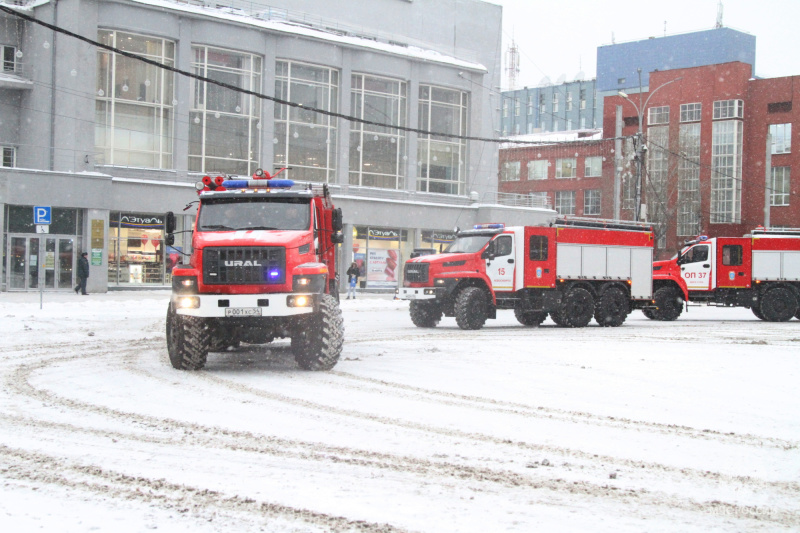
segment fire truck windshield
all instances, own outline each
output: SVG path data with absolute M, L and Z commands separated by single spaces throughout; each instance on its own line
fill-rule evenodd
M 494 235 L 478 235 L 460 236 L 447 247 L 444 251 L 444 253 L 475 253 L 481 250 L 489 241 Z
M 197 227 L 199 231 L 263 230 L 308 230 L 310 225 L 310 209 L 308 201 L 289 199 L 264 199 L 256 198 L 244 200 L 237 198 L 230 199 L 226 198 L 208 202 L 203 202 L 200 209 Z

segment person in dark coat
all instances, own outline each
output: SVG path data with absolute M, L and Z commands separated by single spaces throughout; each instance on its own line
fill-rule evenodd
M 348 277 L 348 283 L 347 298 L 345 299 L 350 299 L 351 293 L 354 300 L 356 297 L 355 291 L 358 279 L 360 273 L 359 268 L 356 262 L 352 262 L 346 273 Z
M 89 276 L 89 263 L 87 257 L 87 252 L 83 252 L 78 260 L 77 270 L 78 284 L 74 289 L 77 295 L 79 292 L 83 295 L 87 295 L 86 286 L 87 280 Z

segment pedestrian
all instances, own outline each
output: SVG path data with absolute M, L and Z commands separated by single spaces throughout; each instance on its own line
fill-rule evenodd
M 78 284 L 74 289 L 77 295 L 79 292 L 83 295 L 87 295 L 86 286 L 89 275 L 89 263 L 87 257 L 87 252 L 82 252 L 81 256 L 78 260 L 77 272 Z
M 347 298 L 345 299 L 350 299 L 351 293 L 354 300 L 356 297 L 355 290 L 360 272 L 357 264 L 354 260 L 346 272 L 348 276 L 348 283 Z

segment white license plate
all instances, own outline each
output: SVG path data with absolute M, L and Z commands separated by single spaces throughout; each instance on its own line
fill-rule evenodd
M 254 316 L 262 316 L 262 310 L 259 306 L 255 308 L 225 308 L 225 316 L 239 317 Z

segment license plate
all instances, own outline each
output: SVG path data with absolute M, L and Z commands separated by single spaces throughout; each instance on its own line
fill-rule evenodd
M 252 316 L 262 316 L 262 309 L 258 307 L 254 308 L 225 308 L 225 316 L 239 317 Z

